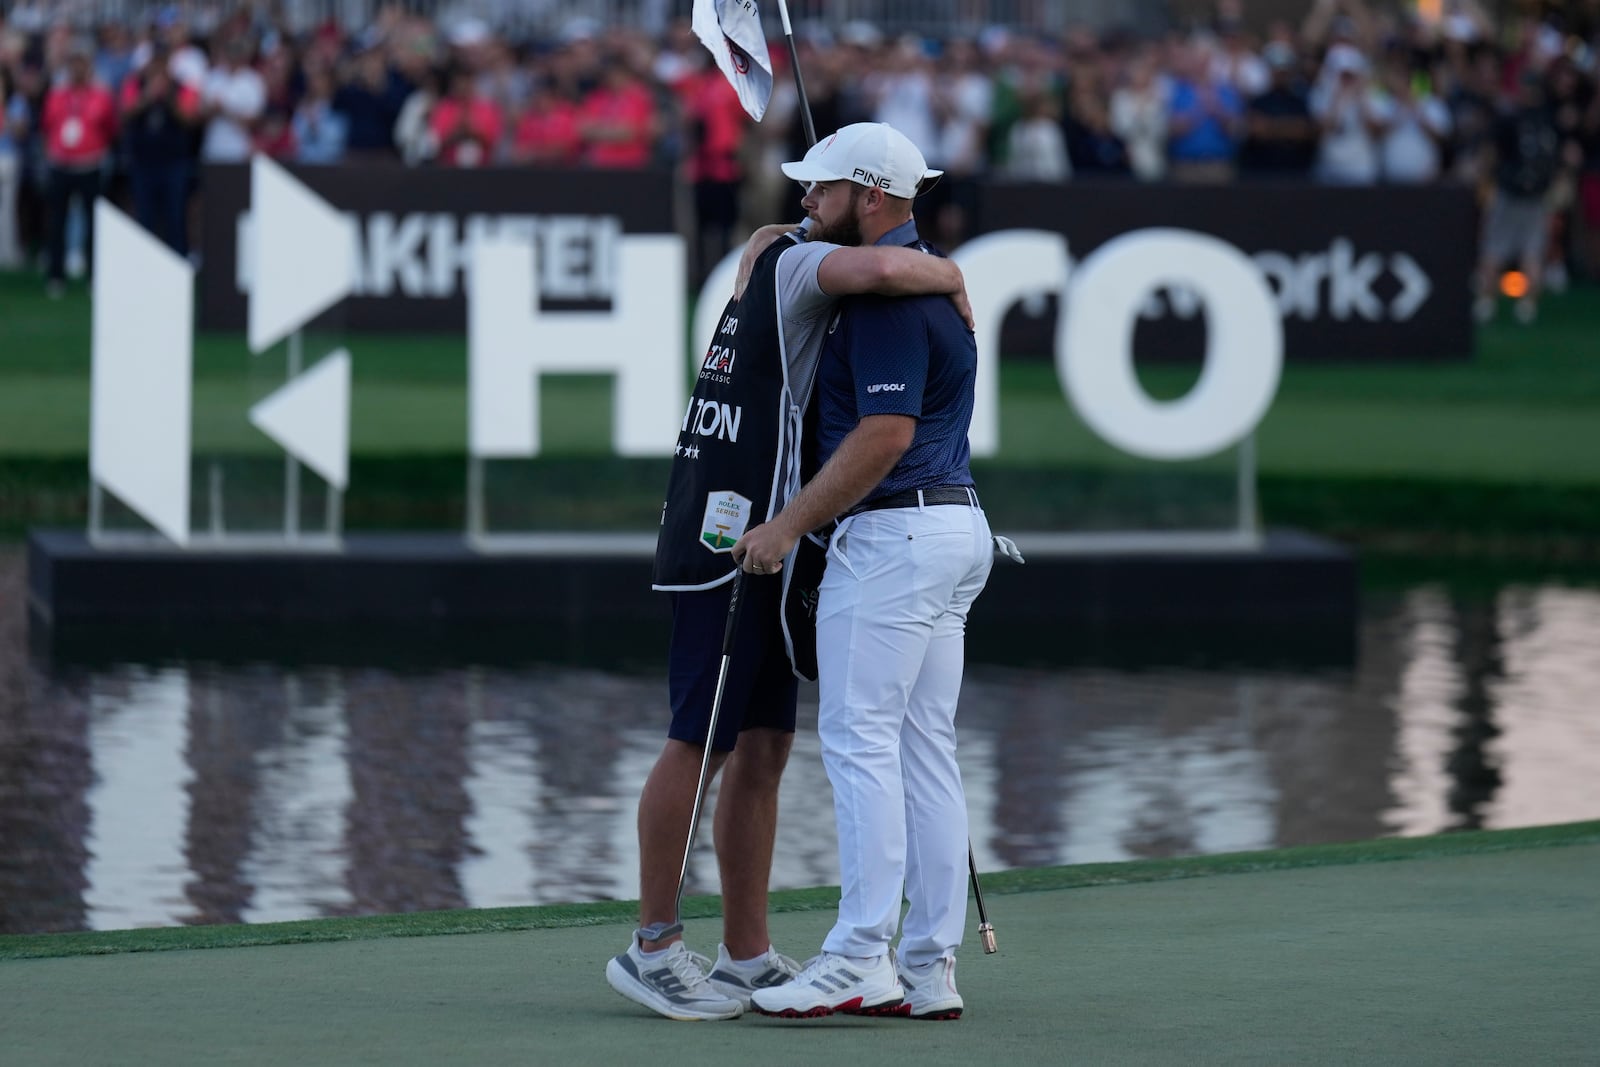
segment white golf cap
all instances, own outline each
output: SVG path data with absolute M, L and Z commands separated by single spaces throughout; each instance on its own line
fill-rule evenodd
M 840 180 L 849 180 L 868 187 L 876 187 L 893 196 L 910 199 L 929 188 L 944 171 L 928 169 L 923 153 L 904 135 L 885 123 L 856 123 L 841 128 L 812 147 L 801 161 L 785 163 L 781 168 L 784 175 L 801 183 Z

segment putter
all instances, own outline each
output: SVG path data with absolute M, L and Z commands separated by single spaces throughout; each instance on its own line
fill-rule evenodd
M 969 872 L 979 918 L 979 934 L 984 954 L 993 954 L 998 952 L 993 923 L 989 921 L 983 897 L 972 846 L 969 838 Z
M 640 929 L 641 940 L 657 941 L 682 932 L 681 906 L 689 863 L 704 803 L 715 732 L 730 666 L 732 646 L 744 587 L 745 574 L 742 567 L 735 572 L 730 594 L 730 601 L 722 645 L 722 656 L 706 735 L 701 767 L 684 850 L 674 907 L 674 921 L 670 924 L 655 923 Z

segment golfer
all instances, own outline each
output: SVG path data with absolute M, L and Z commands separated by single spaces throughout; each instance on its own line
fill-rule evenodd
M 622 995 L 672 1019 L 730 1019 L 743 1013 L 754 990 L 785 981 L 799 968 L 771 947 L 767 923 L 767 895 L 777 814 L 778 784 L 790 750 L 795 721 L 797 687 L 780 618 L 781 578 L 774 567 L 747 580 L 715 735 L 710 773 L 725 767 L 713 827 L 724 901 L 723 938 L 715 962 L 686 948 L 674 908 L 718 676 L 732 580 L 738 569 L 731 550 L 748 528 L 771 517 L 800 485 L 802 430 L 829 313 L 837 297 L 859 293 L 930 294 L 954 308 L 967 306 L 960 270 L 946 260 L 891 246 L 863 248 L 849 212 L 812 214 L 809 234 L 770 227 L 754 235 L 742 261 L 741 280 L 701 361 L 676 443 L 657 547 L 653 587 L 671 593 L 672 627 L 669 679 L 672 719 L 665 745 L 645 784 L 639 806 L 641 924 L 626 951 L 608 961 L 607 980 Z
M 840 1012 L 952 1019 L 964 1010 L 953 975 L 966 915 L 967 812 L 956 757 L 955 715 L 963 671 L 965 619 L 991 572 L 993 540 L 969 471 L 968 433 L 974 402 L 976 350 L 972 331 L 946 300 L 865 298 L 846 300 L 827 336 L 818 375 L 818 473 L 776 517 L 746 534 L 733 549 L 745 570 L 761 575 L 780 565 L 798 538 L 837 517 L 821 585 L 817 619 L 822 754 L 835 799 L 842 890 L 838 918 L 817 956 L 793 981 L 753 993 L 752 1007 L 761 1013 L 803 1018 Z M 911 246 L 925 251 L 912 218 L 913 198 L 934 175 L 912 142 L 883 127 L 849 126 L 783 169 L 786 176 L 815 184 L 802 205 L 835 230 L 856 230 L 875 247 Z M 909 901 L 896 962 L 889 946 L 899 926 L 902 895 Z

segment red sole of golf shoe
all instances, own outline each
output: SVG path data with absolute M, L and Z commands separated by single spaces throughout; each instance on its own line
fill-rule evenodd
M 769 1017 L 789 1019 L 804 1019 L 825 1017 L 834 1013 L 834 1009 L 824 1006 L 820 1006 L 802 1011 L 797 1009 L 785 1009 L 778 1011 L 771 1011 L 752 1005 L 753 1010 L 757 1013 Z
M 858 998 L 835 1007 L 821 1006 L 804 1010 L 790 1008 L 777 1011 L 768 1011 L 752 1004 L 752 1009 L 757 1013 L 771 1017 L 790 1019 L 804 1019 L 819 1018 L 834 1014 L 843 1014 L 874 1017 L 905 1016 L 909 1014 L 910 1008 L 904 1001 L 862 1007 Z

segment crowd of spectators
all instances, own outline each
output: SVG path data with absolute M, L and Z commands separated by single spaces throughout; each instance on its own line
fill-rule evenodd
M 1600 111 L 1594 56 L 1600 25 L 1560 11 L 1497 24 L 1475 0 L 1422 0 L 1418 8 L 1386 13 L 1357 0 L 1315 0 L 1301 23 L 1253 24 L 1238 0 L 1222 0 L 1214 18 L 1155 38 L 1082 28 L 1047 37 L 994 26 L 940 40 L 887 33 L 864 22 L 802 31 L 800 56 L 817 129 L 876 119 L 898 126 L 948 175 L 928 223 L 947 245 L 963 236 L 964 192 L 976 179 L 1213 182 L 1288 180 L 1342 184 L 1462 182 L 1548 208 L 1539 225 L 1567 228 L 1536 250 L 1559 281 L 1569 255 L 1592 276 L 1600 275 Z M 161 7 L 140 24 L 0 26 L 0 268 L 40 255 L 52 288 L 87 264 L 82 205 L 108 190 L 181 254 L 190 254 L 199 163 L 243 161 L 258 152 L 298 164 L 399 163 L 416 166 L 677 167 L 691 193 L 702 265 L 728 246 L 742 227 L 798 210 L 774 163 L 805 148 L 783 48 L 773 47 L 777 89 L 767 121 L 751 124 L 684 20 L 656 39 L 627 27 L 574 23 L 546 40 L 509 40 L 475 18 L 441 23 L 393 7 L 360 28 L 325 23 L 299 35 L 247 8 L 201 27 L 177 7 Z M 1533 255 L 1525 218 L 1501 225 L 1501 253 Z

